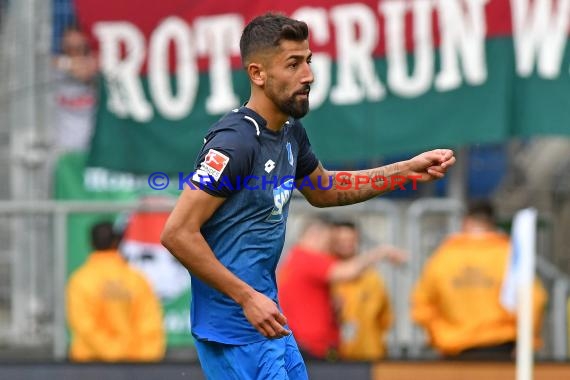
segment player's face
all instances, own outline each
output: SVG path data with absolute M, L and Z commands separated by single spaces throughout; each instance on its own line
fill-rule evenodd
M 268 75 L 265 87 L 265 94 L 284 114 L 289 115 L 295 118 L 300 118 L 307 114 L 309 107 L 309 100 L 310 84 L 313 82 L 314 78 L 310 65 L 312 54 L 307 40 L 301 42 L 285 40 L 280 43 L 280 49 L 273 57 L 270 68 L 267 71 Z

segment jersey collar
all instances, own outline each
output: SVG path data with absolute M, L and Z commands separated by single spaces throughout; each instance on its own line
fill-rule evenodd
M 239 112 L 244 114 L 254 119 L 261 129 L 265 130 L 274 134 L 279 134 L 282 132 L 276 132 L 267 128 L 267 123 L 265 119 L 260 115 L 251 109 L 246 107 L 246 103 L 238 109 Z M 293 117 L 289 117 L 287 121 L 285 122 L 284 127 L 291 126 L 295 123 L 295 119 Z
M 239 112 L 244 114 L 254 119 L 255 121 L 261 128 L 266 129 L 267 122 L 266 121 L 263 117 L 251 109 L 245 106 L 245 105 L 241 107 L 240 106 Z

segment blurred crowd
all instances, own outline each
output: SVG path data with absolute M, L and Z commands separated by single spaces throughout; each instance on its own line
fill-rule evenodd
M 387 357 L 386 339 L 394 318 L 388 291 L 376 265 L 384 259 L 396 265 L 405 265 L 407 254 L 396 247 L 381 245 L 365 252 L 360 252 L 360 235 L 358 226 L 350 221 L 336 221 L 321 217 L 310 221 L 280 267 L 278 278 L 281 305 L 302 352 L 308 359 L 345 360 L 379 360 Z M 461 231 L 446 238 L 427 261 L 412 293 L 398 295 L 410 299 L 410 313 L 413 320 L 425 330 L 430 346 L 444 358 L 511 359 L 514 352 L 517 334 L 516 315 L 501 303 L 501 293 L 509 260 L 511 245 L 508 235 L 498 229 L 495 223 L 493 208 L 489 202 L 480 201 L 470 204 L 463 220 Z M 534 292 L 534 329 L 536 350 L 541 346 L 541 326 L 547 298 L 544 288 L 537 279 Z
M 389 289 L 379 270 L 379 264 L 385 261 L 394 266 L 408 265 L 409 255 L 399 248 L 384 243 L 362 252 L 362 234 L 357 222 L 318 214 L 307 221 L 293 247 L 285 253 L 277 272 L 280 306 L 305 358 L 309 360 L 344 361 L 373 361 L 388 359 L 387 338 L 395 318 L 400 317 L 394 313 Z M 497 228 L 490 202 L 480 201 L 470 204 L 464 216 L 461 231 L 446 237 L 427 260 L 411 294 L 397 294 L 410 300 L 410 317 L 425 330 L 430 348 L 442 358 L 455 359 L 512 360 L 516 346 L 517 328 L 516 314 L 502 304 L 501 295 L 510 255 L 511 247 L 509 236 Z M 83 265 L 71 275 L 67 289 L 67 314 L 71 338 L 69 352 L 70 359 L 76 361 L 156 361 L 164 359 L 166 350 L 166 337 L 160 297 L 148 276 L 128 258 L 121 243 L 127 224 L 120 218 L 114 222 L 107 221 L 96 223 L 91 230 L 92 252 Z M 533 294 L 534 348 L 541 348 L 541 326 L 548 295 L 537 278 Z

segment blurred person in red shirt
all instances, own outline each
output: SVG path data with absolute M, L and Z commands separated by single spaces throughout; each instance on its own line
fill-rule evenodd
M 337 321 L 335 309 L 331 295 L 331 285 L 336 282 L 353 280 L 363 273 L 366 269 L 393 253 L 393 249 L 379 250 L 366 255 L 359 255 L 347 260 L 338 260 L 331 252 L 331 242 L 334 224 L 330 218 L 325 216 L 312 218 L 304 229 L 299 239 L 286 257 L 278 272 L 279 303 L 303 355 L 309 359 L 317 359 L 336 360 L 338 356 L 339 338 L 339 325 Z

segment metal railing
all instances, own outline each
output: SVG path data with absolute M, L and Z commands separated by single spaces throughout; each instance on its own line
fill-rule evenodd
M 68 217 L 73 214 L 90 213 L 100 214 L 139 210 L 144 211 L 163 211 L 171 209 L 173 205 L 157 204 L 147 204 L 139 202 L 131 202 L 99 201 L 95 202 L 75 201 L 49 201 L 27 202 L 0 201 L 0 215 L 53 215 L 53 239 L 51 243 L 53 247 L 53 257 L 54 263 L 52 280 L 54 305 L 53 310 L 53 355 L 56 360 L 66 359 L 66 325 L 65 306 L 66 266 L 68 233 L 67 226 Z M 17 286 L 13 286 L 11 307 L 12 305 L 10 329 L 14 335 L 29 329 L 21 325 L 28 319 L 24 317 L 28 311 L 28 300 L 24 299 Z M 15 250 L 12 250 L 12 260 L 11 264 L 13 268 L 25 268 L 29 263 L 24 261 L 25 257 Z M 27 231 L 28 238 L 32 238 L 35 231 Z M 17 285 L 17 279 L 13 279 L 12 283 Z M 15 271 L 21 274 L 21 269 Z
M 28 202 L 17 201 L 0 201 L 0 218 L 13 217 L 29 217 L 36 219 L 41 215 L 50 217 L 51 223 L 50 233 L 51 241 L 42 242 L 40 246 L 53 253 L 53 271 L 50 284 L 40 284 L 38 288 L 53 287 L 53 322 L 51 326 L 53 341 L 53 357 L 57 360 L 65 359 L 67 339 L 66 335 L 65 290 L 67 275 L 67 264 L 68 220 L 70 216 L 78 214 L 106 214 L 130 211 L 169 211 L 175 203 L 149 204 L 136 201 L 47 201 Z M 334 209 L 334 214 L 358 221 L 366 218 L 373 222 L 363 227 L 365 236 L 368 236 L 369 245 L 381 241 L 396 244 L 399 231 L 400 215 L 398 207 L 388 201 L 380 200 L 364 204 Z M 9 325 L 9 338 L 14 342 L 22 342 L 22 333 L 33 334 L 32 329 L 26 325 L 30 321 L 28 317 L 30 300 L 38 295 L 22 292 L 18 283 L 24 282 L 13 276 L 11 286 L 11 319 Z M 293 233 L 288 233 L 288 244 L 290 245 L 295 234 L 295 224 L 299 225 L 302 220 L 312 214 L 325 211 L 309 207 L 305 200 L 294 199 L 291 206 L 291 215 L 288 224 Z M 30 268 L 30 260 L 17 249 L 23 245 L 11 240 L 10 244 L 1 244 L 3 248 L 10 252 L 11 271 L 17 276 Z M 26 239 L 34 239 L 35 232 L 33 227 L 24 234 L 17 235 Z M 393 288 L 397 289 L 397 277 L 390 279 L 394 284 Z M 47 249 L 50 244 L 52 249 Z
M 21 343 L 23 338 L 37 333 L 33 328 L 27 325 L 33 317 L 29 316 L 31 299 L 38 296 L 35 291 L 51 291 L 53 321 L 48 325 L 54 360 L 66 359 L 67 340 L 65 308 L 65 289 L 67 276 L 68 238 L 68 225 L 70 216 L 81 214 L 113 214 L 130 211 L 168 211 L 173 207 L 174 201 L 154 204 L 137 201 L 44 201 L 30 202 L 0 201 L 0 229 L 6 220 L 11 228 L 22 227 L 21 218 L 39 221 L 47 217 L 49 221 L 48 233 L 38 235 L 38 230 L 45 227 L 45 221 L 39 224 L 27 223 L 29 230 L 21 231 L 0 243 L 1 250 L 10 254 L 11 288 L 9 292 L 11 298 L 8 328 L 10 343 Z M 408 358 L 423 357 L 424 334 L 409 319 L 409 296 L 425 260 L 444 235 L 458 229 L 463 205 L 453 200 L 431 199 L 420 199 L 409 204 L 379 199 L 351 206 L 323 209 L 312 208 L 303 198 L 292 198 L 284 256 L 294 241 L 307 217 L 324 212 L 355 221 L 361 227 L 364 247 L 383 243 L 388 243 L 406 247 L 411 255 L 408 265 L 398 269 L 382 264 L 379 268 L 389 289 L 396 317 L 388 342 L 391 358 Z M 548 358 L 558 360 L 567 359 L 567 345 L 566 341 L 567 319 L 566 302 L 570 285 L 570 280 L 547 261 L 539 256 L 537 264 L 539 274 L 548 281 L 550 302 L 545 321 L 550 330 L 546 338 Z M 52 270 L 49 283 L 38 283 L 24 291 L 21 286 L 37 272 Z M 34 260 L 46 252 L 51 253 L 54 266 L 32 270 Z M 36 245 L 21 245 L 16 239 L 36 239 Z M 22 255 L 21 247 L 33 247 L 30 255 Z

